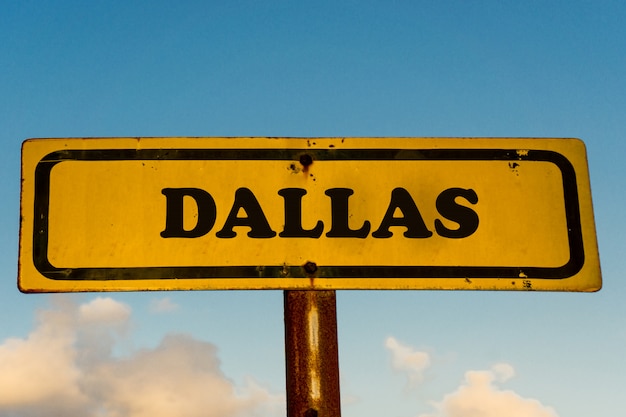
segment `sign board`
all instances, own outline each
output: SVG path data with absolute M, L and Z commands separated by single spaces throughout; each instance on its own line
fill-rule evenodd
M 23 143 L 19 272 L 19 288 L 25 292 L 227 289 L 448 289 L 594 291 L 602 287 L 585 147 L 578 139 L 379 138 L 100 138 L 96 139 L 30 139 Z

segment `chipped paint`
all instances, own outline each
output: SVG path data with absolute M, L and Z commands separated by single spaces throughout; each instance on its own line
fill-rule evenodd
M 295 162 L 291 162 L 288 166 L 287 169 L 293 173 L 293 174 L 297 174 L 301 172 L 302 170 Z

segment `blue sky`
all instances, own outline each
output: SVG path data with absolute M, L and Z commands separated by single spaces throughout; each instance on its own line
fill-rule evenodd
M 210 136 L 325 136 L 580 137 L 587 145 L 604 287 L 593 294 L 424 291 L 342 291 L 337 294 L 343 416 L 466 417 L 478 398 L 482 416 L 561 416 L 610 415 L 625 407 L 626 285 L 623 281 L 625 178 L 623 167 L 626 103 L 626 6 L 617 1 L 438 2 L 432 1 L 259 2 L 17 1 L 0 6 L 0 121 L 2 214 L 0 221 L 0 416 L 37 416 L 44 408 L 65 415 L 114 416 L 175 415 L 163 398 L 184 399 L 184 415 L 194 416 L 209 409 L 217 415 L 284 416 L 284 371 L 282 291 L 261 291 L 76 294 L 56 296 L 19 294 L 16 284 L 21 142 L 29 137 Z

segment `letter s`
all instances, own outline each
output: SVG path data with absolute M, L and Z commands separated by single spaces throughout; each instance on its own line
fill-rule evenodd
M 458 229 L 450 229 L 445 226 L 441 220 L 435 219 L 435 227 L 436 231 L 440 236 L 448 238 L 464 238 L 469 236 L 477 230 L 479 223 L 479 219 L 477 213 L 470 208 L 456 203 L 456 198 L 461 197 L 473 204 L 477 204 L 478 197 L 475 191 L 471 189 L 451 188 L 442 192 L 438 197 L 436 201 L 436 206 L 437 210 L 444 218 L 455 222 L 459 224 Z

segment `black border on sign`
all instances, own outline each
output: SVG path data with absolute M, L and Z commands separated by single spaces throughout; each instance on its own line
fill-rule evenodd
M 42 158 L 35 168 L 35 187 L 33 245 L 33 259 L 35 267 L 45 277 L 56 280 L 104 280 L 185 279 L 308 277 L 301 266 L 270 265 L 258 266 L 223 266 L 87 268 L 63 268 L 52 265 L 48 259 L 48 224 L 51 170 L 55 165 L 64 161 L 191 160 L 281 160 L 298 162 L 301 155 L 308 154 L 315 160 L 398 161 L 402 160 L 455 161 L 539 161 L 554 163 L 562 173 L 564 198 L 570 255 L 569 262 L 559 267 L 534 267 L 530 265 L 506 266 L 426 266 L 422 265 L 402 266 L 360 266 L 356 265 L 336 266 L 317 265 L 316 278 L 456 278 L 565 279 L 573 276 L 581 270 L 585 260 L 576 175 L 574 168 L 567 158 L 557 152 L 544 150 L 531 150 L 520 152 L 515 149 L 332 149 L 99 149 L 55 151 Z

